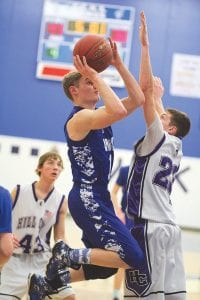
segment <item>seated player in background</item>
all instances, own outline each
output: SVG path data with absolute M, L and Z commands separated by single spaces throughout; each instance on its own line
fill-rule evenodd
M 13 233 L 19 242 L 19 247 L 15 249 L 12 256 L 2 269 L 0 291 L 0 300 L 7 300 L 20 299 L 26 294 L 27 290 L 28 279 L 29 273 L 38 272 L 45 275 L 46 265 L 51 255 L 50 241 L 51 231 L 54 230 L 54 240 L 57 241 L 61 239 L 65 241 L 65 222 L 67 206 L 66 198 L 56 189 L 54 185 L 63 168 L 63 161 L 59 154 L 55 152 L 47 152 L 40 156 L 36 170 L 39 180 L 23 186 L 17 185 L 12 192 L 13 209 L 12 214 L 12 221 Z M 47 281 L 42 281 L 43 286 L 46 291 L 54 291 L 52 294 L 53 299 L 74 300 L 75 298 L 74 292 L 70 286 L 64 284 L 63 288 L 55 291 L 54 286 L 50 286 Z M 59 279 L 59 283 L 65 282 L 68 274 L 65 270 L 58 277 L 55 273 L 54 281 L 55 285 Z M 41 295 L 41 298 L 32 298 L 37 300 L 44 299 Z

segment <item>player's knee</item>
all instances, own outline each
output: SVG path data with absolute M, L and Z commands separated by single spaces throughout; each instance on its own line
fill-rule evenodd
M 94 265 L 82 265 L 83 271 L 84 271 L 84 275 L 86 280 L 95 279 L 105 279 L 110 277 L 117 273 L 118 269 L 116 268 L 112 268 L 102 267 Z

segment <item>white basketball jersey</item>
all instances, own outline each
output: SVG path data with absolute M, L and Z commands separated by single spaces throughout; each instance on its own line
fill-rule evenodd
M 12 226 L 13 232 L 20 241 L 21 247 L 13 251 L 16 253 L 37 253 L 43 251 L 48 251 L 50 248 L 50 236 L 52 227 L 57 221 L 59 210 L 62 204 L 64 199 L 64 195 L 61 195 L 54 187 L 52 190 L 46 197 L 45 199 L 37 199 L 35 191 L 34 183 L 24 186 L 17 185 L 17 189 L 16 198 L 13 205 L 12 220 Z
M 149 155 L 143 156 L 139 156 L 137 153 L 137 149 L 142 142 L 142 140 L 139 141 L 135 147 L 135 155 L 129 171 L 128 186 L 128 200 L 127 211 L 128 215 L 159 222 L 175 224 L 176 223 L 172 205 L 170 198 L 172 187 L 175 177 L 175 175 L 178 171 L 182 154 L 182 143 L 180 139 L 165 132 L 163 139 L 161 141 Z

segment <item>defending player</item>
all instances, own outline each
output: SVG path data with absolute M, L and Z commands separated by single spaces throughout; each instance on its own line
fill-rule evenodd
M 12 191 L 13 206 L 12 219 L 13 232 L 19 241 L 19 246 L 14 252 L 8 263 L 4 265 L 1 275 L 0 296 L 1 300 L 7 300 L 20 299 L 27 293 L 27 282 L 29 273 L 39 272 L 43 276 L 46 269 L 46 265 L 51 255 L 50 242 L 51 231 L 54 230 L 54 237 L 55 241 L 60 239 L 65 240 L 65 221 L 67 205 L 65 196 L 59 193 L 54 186 L 55 181 L 59 176 L 63 168 L 63 164 L 61 156 L 54 152 L 48 152 L 40 156 L 36 172 L 39 177 L 39 181 L 23 186 L 19 185 Z M 51 285 L 41 277 L 39 278 L 44 290 L 48 291 L 45 295 L 49 293 L 54 294 L 54 299 L 75 300 L 74 292 L 71 287 L 65 284 L 68 271 L 64 271 L 54 277 L 53 283 L 63 283 L 63 288 L 55 291 L 54 285 Z M 44 299 L 44 293 L 39 296 L 34 294 L 32 299 Z
M 126 270 L 126 287 L 124 299 L 164 300 L 185 300 L 186 296 L 185 275 L 182 254 L 181 241 L 181 232 L 176 223 L 170 196 L 175 176 L 179 169 L 182 152 L 182 143 L 181 139 L 188 134 L 190 127 L 190 121 L 188 117 L 185 113 L 172 109 L 164 110 L 162 103 L 163 88 L 161 80 L 153 77 L 150 61 L 148 35 L 146 22 L 144 13 L 141 13 L 141 26 L 140 30 L 141 50 L 141 59 L 140 84 L 145 96 L 144 115 L 147 127 L 147 132 L 144 138 L 139 141 L 135 147 L 135 157 L 129 173 L 128 184 L 128 213 L 134 220 L 134 226 L 132 230 L 133 237 L 136 238 L 146 254 L 146 263 L 141 265 L 137 270 Z

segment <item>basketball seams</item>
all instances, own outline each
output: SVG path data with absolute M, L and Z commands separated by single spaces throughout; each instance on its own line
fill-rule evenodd
M 96 50 L 98 50 L 99 46 L 104 42 L 106 41 L 101 40 L 97 40 L 93 45 L 91 48 L 89 48 L 87 52 L 85 52 L 84 56 L 86 57 L 91 55 L 89 54 L 93 54 L 91 56 L 93 57 Z
M 96 35 L 87 35 L 79 40 L 76 44 L 74 48 L 73 55 L 79 55 L 82 60 L 83 55 L 84 57 L 85 55 L 88 65 L 95 69 L 97 72 L 101 72 L 107 68 L 110 64 L 112 57 L 112 50 L 108 42 L 104 37 Z M 102 45 L 103 46 L 104 44 L 104 48 L 102 47 L 103 48 L 99 47 Z

